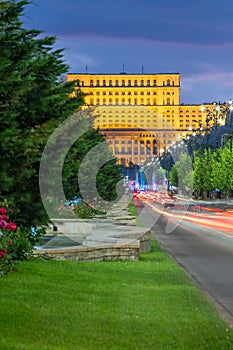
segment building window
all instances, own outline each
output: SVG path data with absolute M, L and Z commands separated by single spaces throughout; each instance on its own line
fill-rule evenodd
M 137 102 L 137 98 L 134 99 L 134 103 L 136 106 Z
M 109 86 L 112 86 L 112 80 L 109 80 Z
M 169 78 L 167 81 L 167 84 L 165 85 L 170 86 L 171 85 L 170 80 Z
M 147 86 L 150 86 L 150 80 L 147 80 Z
M 131 80 L 128 80 L 128 86 L 131 86 Z
M 112 98 L 110 98 L 109 101 L 110 104 L 112 104 Z
M 137 80 L 134 80 L 134 86 L 137 86 Z
M 96 82 L 96 86 L 100 86 L 100 81 L 98 79 Z
M 106 80 L 103 80 L 103 86 L 106 86 Z
M 122 80 L 122 86 L 125 86 L 125 80 Z
M 155 79 L 153 82 L 154 87 L 155 86 L 157 86 L 157 83 Z
M 93 80 L 90 80 L 90 86 L 93 86 Z
M 144 80 L 141 80 L 141 84 L 139 85 L 144 86 Z
M 119 81 L 117 79 L 115 82 L 115 86 L 119 86 Z

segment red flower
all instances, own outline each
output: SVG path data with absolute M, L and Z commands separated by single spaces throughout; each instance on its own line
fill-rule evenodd
M 0 221 L 1 220 L 7 221 L 8 219 L 9 218 L 5 215 L 1 215 L 0 217 Z
M 15 231 L 17 227 L 15 223 L 13 222 L 11 222 L 7 224 L 7 230 L 8 228 L 11 232 Z
M 6 253 L 6 251 L 1 250 L 0 253 L 0 259 L 4 258 L 4 257 Z
M 5 215 L 7 212 L 5 208 L 1 207 L 0 210 L 0 214 Z

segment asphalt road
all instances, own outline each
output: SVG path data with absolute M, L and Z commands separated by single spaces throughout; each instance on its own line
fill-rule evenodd
M 168 253 L 187 273 L 201 290 L 205 293 L 208 298 L 216 308 L 223 319 L 231 325 L 233 325 L 233 235 L 226 232 L 220 231 L 214 228 L 198 225 L 194 222 L 178 220 L 178 225 L 169 230 L 166 229 L 172 223 L 168 223 L 169 217 L 158 212 L 156 208 L 151 208 L 135 198 L 134 203 L 139 213 L 141 212 L 141 218 L 145 225 L 151 227 L 152 233 L 164 251 Z

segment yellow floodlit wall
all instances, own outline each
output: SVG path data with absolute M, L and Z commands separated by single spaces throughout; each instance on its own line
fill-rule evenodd
M 93 108 L 93 115 L 95 116 L 94 127 L 99 128 L 106 138 L 111 148 L 113 153 L 118 159 L 120 164 L 128 165 L 131 162 L 135 164 L 143 163 L 149 159 L 160 155 L 161 151 L 167 148 L 182 135 L 190 132 L 205 121 L 206 114 L 201 111 L 200 105 L 180 105 L 180 73 L 140 74 L 100 74 L 78 73 L 71 73 L 67 75 L 67 81 L 76 81 L 76 88 L 84 92 L 85 96 L 85 103 L 87 107 Z

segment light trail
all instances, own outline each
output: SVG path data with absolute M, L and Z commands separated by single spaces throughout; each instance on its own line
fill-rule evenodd
M 179 221 L 180 223 L 183 221 L 187 221 L 200 226 L 209 228 L 214 230 L 219 231 L 233 235 L 233 212 L 216 212 L 213 216 L 213 213 L 209 214 L 210 213 L 191 213 L 186 210 L 182 213 L 175 213 L 176 208 L 171 211 L 160 209 L 145 201 L 153 210 L 167 217 L 175 222 Z

